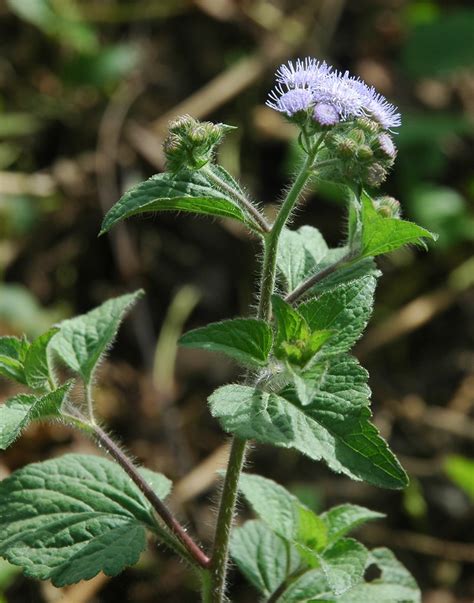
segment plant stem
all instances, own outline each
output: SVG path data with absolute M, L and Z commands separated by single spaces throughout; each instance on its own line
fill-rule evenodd
M 302 167 L 288 193 L 286 198 L 283 203 L 270 233 L 266 236 L 266 240 L 260 292 L 260 297 L 258 309 L 258 318 L 269 321 L 271 314 L 271 298 L 275 286 L 277 254 L 279 238 L 284 227 L 303 189 L 312 173 L 312 166 L 319 144 L 317 144 L 314 150 L 308 155 Z
M 87 431 L 92 434 L 103 448 L 107 450 L 110 454 L 124 470 L 141 491 L 150 503 L 156 512 L 173 534 L 176 536 L 199 566 L 205 569 L 209 567 L 210 561 L 207 556 L 187 533 L 184 527 L 175 518 L 163 502 L 140 474 L 135 466 L 115 442 L 97 424 L 89 425 Z
M 238 484 L 244 461 L 247 441 L 234 436 L 232 443 L 218 514 L 211 565 L 212 583 L 212 587 L 210 599 L 210 603 L 222 603 L 225 595 L 226 578 L 228 559 L 229 542 L 237 497 L 238 489 Z
M 267 221 L 257 208 L 241 193 L 230 186 L 216 174 L 207 166 L 200 168 L 206 175 L 211 180 L 221 189 L 228 193 L 231 196 L 253 217 L 259 228 L 258 230 L 264 232 L 269 232 L 271 228 Z
M 211 565 L 211 577 L 212 583 L 210 597 L 205 599 L 206 603 L 222 603 L 225 599 L 225 591 L 228 560 L 229 542 L 237 497 L 239 480 L 245 457 L 247 441 L 234 436 L 232 443 L 218 514 Z M 289 191 L 281 207 L 275 222 L 265 237 L 265 247 L 260 290 L 260 298 L 257 317 L 266 321 L 271 320 L 271 298 L 275 284 L 277 249 L 280 235 L 312 172 L 311 167 L 322 139 L 320 139 L 306 159 L 301 169 Z
M 293 303 L 307 292 L 318 283 L 323 280 L 328 276 L 338 270 L 343 265 L 354 259 L 354 253 L 351 250 L 336 262 L 310 277 L 301 283 L 290 293 L 284 298 L 287 303 Z
M 87 405 L 89 420 L 94 426 L 96 423 L 94 412 L 93 398 L 92 393 L 92 386 L 90 382 L 84 383 L 85 393 L 85 397 Z

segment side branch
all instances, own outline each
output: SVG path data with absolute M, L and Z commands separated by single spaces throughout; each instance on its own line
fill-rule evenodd
M 207 556 L 188 534 L 184 528 L 176 519 L 164 503 L 156 494 L 146 481 L 140 474 L 132 462 L 122 451 L 117 445 L 97 424 L 91 427 L 91 432 L 96 438 L 102 447 L 106 449 L 117 462 L 125 471 L 151 504 L 156 512 L 170 530 L 180 541 L 199 566 L 205 569 L 209 567 L 210 560 Z
M 314 286 L 326 278 L 326 277 L 335 272 L 343 265 L 354 259 L 354 253 L 350 251 L 338 261 L 319 272 L 310 277 L 303 282 L 284 298 L 287 303 L 293 303 L 301 297 Z

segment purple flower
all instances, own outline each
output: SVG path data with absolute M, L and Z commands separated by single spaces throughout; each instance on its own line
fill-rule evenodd
M 331 73 L 320 80 L 314 90 L 314 97 L 317 102 L 332 105 L 337 111 L 340 117 L 343 121 L 355 116 L 359 116 L 363 114 L 363 99 L 360 93 L 352 84 L 352 80 L 347 71 L 343 74 L 336 72 Z
M 311 107 L 313 103 L 313 96 L 310 90 L 303 88 L 298 88 L 290 89 L 286 91 L 279 85 L 270 93 L 269 98 L 266 104 L 270 107 L 285 114 L 290 117 L 301 111 L 305 111 Z
M 381 125 L 385 129 L 390 130 L 399 127 L 401 124 L 401 116 L 396 107 L 387 101 L 385 97 L 377 92 L 372 86 L 368 91 L 366 99 L 364 103 L 364 109 L 366 113 Z
M 320 79 L 330 73 L 332 68 L 324 62 L 321 63 L 314 59 L 307 57 L 304 60 L 298 59 L 295 64 L 290 61 L 286 64 L 280 66 L 276 73 L 276 81 L 290 88 L 308 88 L 312 89 L 317 84 Z
M 324 63 L 308 57 L 281 65 L 276 73 L 277 85 L 270 94 L 267 105 L 276 110 L 284 113 L 290 117 L 300 111 L 305 111 L 313 108 L 312 117 L 322 125 L 333 125 L 339 122 L 366 115 L 388 130 L 398 127 L 401 123 L 401 118 L 396 107 L 391 104 L 372 87 L 367 86 L 361 79 L 352 77 L 347 71 L 343 73 L 335 71 L 332 67 Z
M 339 113 L 338 112 L 334 105 L 322 102 L 318 102 L 315 106 L 313 112 L 313 117 L 315 121 L 324 126 L 329 126 L 334 125 L 340 121 Z

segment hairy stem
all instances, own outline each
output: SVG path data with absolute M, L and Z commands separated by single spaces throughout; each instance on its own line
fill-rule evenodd
M 278 244 L 281 233 L 291 214 L 306 184 L 312 173 L 312 167 L 319 143 L 312 152 L 307 155 L 306 159 L 302 167 L 288 193 L 281 207 L 274 224 L 270 232 L 266 237 L 265 249 L 260 290 L 260 297 L 258 309 L 258 318 L 269 321 L 271 314 L 271 296 L 273 293 L 275 285 Z
M 267 221 L 257 208 L 253 205 L 251 201 L 238 191 L 234 189 L 230 186 L 209 168 L 206 165 L 202 170 L 210 180 L 216 184 L 221 190 L 223 190 L 236 200 L 241 206 L 255 221 L 258 226 L 258 230 L 262 232 L 269 232 L 271 228 Z
M 337 271 L 340 267 L 354 259 L 354 253 L 351 250 L 336 262 L 310 277 L 301 283 L 291 292 L 284 298 L 287 303 L 293 303 L 299 299 L 313 287 L 331 274 Z
M 211 575 L 212 583 L 209 603 L 222 603 L 225 599 L 225 591 L 228 560 L 229 542 L 237 497 L 239 480 L 245 457 L 247 441 L 234 436 L 232 443 L 230 455 L 219 508 L 211 564 Z M 308 156 L 289 191 L 281 207 L 277 217 L 270 231 L 265 235 L 265 247 L 261 281 L 260 296 L 257 317 L 266 321 L 271 320 L 271 298 L 275 284 L 277 249 L 280 235 L 312 172 L 311 168 L 321 141 L 321 138 Z
M 90 425 L 88 430 L 97 440 L 100 445 L 109 452 L 114 459 L 125 471 L 151 504 L 155 511 L 169 529 L 179 540 L 183 545 L 193 560 L 202 568 L 208 568 L 210 561 L 207 556 L 187 533 L 185 529 L 177 520 L 163 502 L 140 474 L 135 466 L 132 462 L 113 440 L 97 424 Z
M 221 603 L 225 598 L 226 572 L 228 563 L 229 547 L 229 542 L 237 497 L 238 488 L 238 484 L 244 461 L 247 441 L 234 436 L 232 443 L 218 514 L 212 559 L 211 562 L 212 584 L 210 599 L 210 603 Z

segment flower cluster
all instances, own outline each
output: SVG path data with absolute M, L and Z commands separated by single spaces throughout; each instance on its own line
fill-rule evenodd
M 313 121 L 322 126 L 329 126 L 358 117 L 366 116 L 377 122 L 383 129 L 390 130 L 401 125 L 401 117 L 396 108 L 372 87 L 370 87 L 359 78 L 351 77 L 348 71 L 341 73 L 325 63 L 309 58 L 280 66 L 276 73 L 277 84 L 270 94 L 266 105 L 285 114 L 290 118 L 310 115 Z

